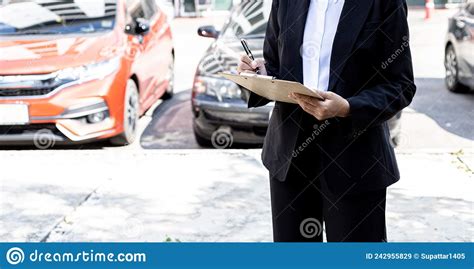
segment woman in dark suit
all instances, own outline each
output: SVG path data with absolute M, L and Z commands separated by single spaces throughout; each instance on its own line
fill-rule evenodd
M 413 75 L 407 19 L 407 8 L 405 0 L 273 0 L 264 46 L 264 59 L 251 60 L 246 56 L 242 56 L 239 66 L 239 72 L 254 72 L 259 69 L 260 73 L 286 80 L 297 81 L 316 91 L 324 97 L 324 101 L 301 95 L 291 95 L 297 104 L 277 102 L 271 118 L 262 154 L 263 162 L 270 172 L 274 240 L 286 242 L 305 241 L 322 241 L 322 228 L 325 223 L 327 241 L 370 241 L 379 242 L 387 240 L 385 219 L 386 189 L 400 178 L 394 151 L 389 141 L 390 137 L 386 121 L 410 104 L 415 94 L 416 88 Z M 263 106 L 270 101 L 252 93 L 249 100 L 249 107 Z

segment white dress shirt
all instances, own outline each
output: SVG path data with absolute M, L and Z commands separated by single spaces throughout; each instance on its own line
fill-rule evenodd
M 304 39 L 301 52 L 303 60 L 303 65 L 304 85 L 311 89 L 316 89 L 324 91 L 328 91 L 330 72 L 330 64 L 333 44 L 345 0 L 311 0 L 304 33 Z

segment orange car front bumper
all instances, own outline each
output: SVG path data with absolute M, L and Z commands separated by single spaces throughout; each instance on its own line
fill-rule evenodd
M 38 133 L 44 136 L 49 135 L 48 139 L 53 140 L 58 143 L 80 142 L 108 138 L 120 134 L 123 130 L 122 124 L 123 118 L 123 99 L 126 80 L 118 71 L 104 78 L 76 84 L 56 90 L 45 96 L 15 97 L 0 97 L 0 106 L 7 104 L 22 104 L 28 107 L 29 120 L 24 124 L 10 124 L 0 123 L 0 144 L 29 143 L 37 138 Z M 103 113 L 104 119 L 99 122 L 90 123 L 86 117 L 97 113 Z

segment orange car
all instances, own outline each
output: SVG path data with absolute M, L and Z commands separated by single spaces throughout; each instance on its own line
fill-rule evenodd
M 39 133 L 55 143 L 70 143 L 109 139 L 115 145 L 126 145 L 132 143 L 136 136 L 138 118 L 160 98 L 170 98 L 173 93 L 174 54 L 171 30 L 166 16 L 159 8 L 155 0 L 30 0 L 0 1 L 0 144 L 33 143 Z

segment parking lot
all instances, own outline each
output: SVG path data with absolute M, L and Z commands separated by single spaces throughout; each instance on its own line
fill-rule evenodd
M 432 21 L 426 22 L 422 19 L 424 15 L 422 10 L 412 10 L 410 15 L 411 31 L 411 44 L 413 53 L 416 82 L 419 89 L 412 105 L 404 111 L 401 143 L 399 151 L 434 151 L 438 150 L 453 151 L 464 148 L 472 148 L 474 136 L 474 120 L 472 122 L 474 94 L 454 94 L 447 91 L 444 84 L 444 41 L 447 28 L 447 17 L 454 12 L 450 10 L 438 10 Z M 149 123 L 147 122 L 145 130 L 141 138 L 141 147 L 147 149 L 194 149 L 199 147 L 194 141 L 192 131 L 192 120 L 190 98 L 190 89 L 196 66 L 202 54 L 194 51 L 204 51 L 210 43 L 210 39 L 200 38 L 194 34 L 198 26 L 210 24 L 220 25 L 224 21 L 223 17 L 208 19 L 186 19 L 175 21 L 175 36 L 178 54 L 178 85 L 179 92 L 175 98 L 169 102 L 161 104 L 154 112 L 149 114 Z M 191 38 L 193 43 L 193 50 L 187 49 Z
M 139 122 L 139 139 L 127 147 L 114 147 L 102 142 L 93 144 L 41 150 L 25 147 L 13 147 L 0 149 L 0 241 L 64 242 L 78 241 L 164 241 L 168 239 L 183 241 L 271 241 L 271 219 L 267 173 L 260 161 L 260 148 L 250 148 L 222 150 L 200 148 L 195 142 L 192 130 L 192 116 L 190 98 L 194 74 L 198 61 L 212 40 L 198 37 L 196 31 L 198 26 L 207 24 L 222 25 L 226 18 L 223 14 L 212 17 L 175 19 L 172 25 L 176 55 L 176 86 L 174 99 L 157 103 Z M 430 22 L 423 21 L 423 10 L 411 10 L 410 17 L 412 47 L 418 92 L 412 105 L 404 111 L 402 118 L 402 137 L 397 153 L 403 179 L 390 189 L 388 199 L 388 232 L 390 241 L 474 241 L 473 197 L 474 141 L 474 93 L 454 94 L 445 90 L 443 59 L 446 20 L 453 10 L 438 10 Z

